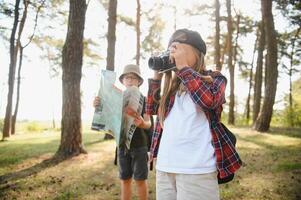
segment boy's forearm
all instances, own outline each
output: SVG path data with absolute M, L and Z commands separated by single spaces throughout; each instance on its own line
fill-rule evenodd
M 145 129 L 149 129 L 151 126 L 151 124 L 150 115 L 149 115 L 145 113 L 143 116 L 143 123 L 141 128 Z
M 144 121 L 144 123 L 143 123 L 141 128 L 144 129 L 149 129 L 151 126 L 151 122 L 149 121 Z

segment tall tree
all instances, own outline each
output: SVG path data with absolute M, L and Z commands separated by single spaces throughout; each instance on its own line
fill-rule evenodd
M 15 72 L 16 68 L 17 54 L 18 50 L 17 49 L 15 40 L 17 28 L 18 27 L 19 13 L 20 0 L 16 0 L 15 2 L 14 15 L 14 20 L 11 34 L 10 39 L 10 60 L 9 69 L 8 88 L 7 103 L 3 129 L 3 139 L 10 136 L 11 119 L 12 113 L 12 103 L 13 98 L 14 86 Z
M 21 68 L 22 64 L 23 50 L 21 43 L 21 38 L 26 20 L 27 19 L 27 15 L 29 2 L 30 1 L 24 0 L 23 1 L 24 8 L 21 20 L 18 27 L 18 33 L 16 43 L 16 53 L 17 55 L 19 50 L 20 52 L 19 56 L 20 55 L 18 71 L 17 92 L 15 109 L 14 113 L 11 118 L 11 126 L 10 131 L 12 135 L 15 134 L 15 126 L 16 118 L 18 110 L 19 102 L 20 81 L 19 77 L 20 77 Z M 16 64 L 17 62 L 17 57 L 16 59 Z
M 61 142 L 57 154 L 58 156 L 67 157 L 74 156 L 85 152 L 82 142 L 81 102 L 80 83 L 82 75 L 83 47 L 83 43 L 85 20 L 85 16 L 87 5 L 85 0 L 69 0 L 69 13 L 67 34 L 62 54 L 62 64 L 63 74 L 62 78 L 63 94 L 62 119 L 61 130 Z
M 37 23 L 38 15 L 45 1 L 46 0 L 41 1 L 41 4 L 37 6 L 37 10 L 36 14 L 35 21 L 34 29 L 32 34 L 29 38 L 28 42 L 24 45 L 22 45 L 21 41 L 21 37 L 25 23 L 26 19 L 27 19 L 28 7 L 30 3 L 30 2 L 26 0 L 22 2 L 24 6 L 23 14 L 22 18 L 19 24 L 19 31 L 17 40 L 17 44 L 19 51 L 19 62 L 17 76 L 17 83 L 16 100 L 14 114 L 12 115 L 11 124 L 11 133 L 12 135 L 15 134 L 15 125 L 16 123 L 19 106 L 20 99 L 21 81 L 21 73 L 23 57 L 24 53 L 24 49 L 30 44 L 34 36 Z
M 254 125 L 258 116 L 260 109 L 261 105 L 262 91 L 262 86 L 263 74 L 262 76 L 263 70 L 263 54 L 265 46 L 265 34 L 263 22 L 262 20 L 258 25 L 258 38 L 259 36 L 257 55 L 256 69 L 254 81 L 254 88 L 253 107 L 253 125 Z
M 301 40 L 300 36 L 301 24 L 301 1 L 292 1 L 276 0 L 277 6 L 275 7 L 279 8 L 284 17 L 288 19 L 290 23 L 290 28 L 289 32 L 282 33 L 280 39 L 280 44 L 281 52 L 280 60 L 285 71 L 285 72 L 289 77 L 289 87 L 288 102 L 289 104 L 287 109 L 286 107 L 286 114 L 285 116 L 286 120 L 290 126 L 295 126 L 296 119 L 298 114 L 298 110 L 293 102 L 292 75 L 299 71 L 297 68 L 300 66 L 301 49 Z M 289 64 L 284 61 L 285 59 L 289 59 Z
M 115 53 L 116 33 L 116 29 L 117 13 L 117 0 L 109 0 L 108 17 L 108 25 L 107 40 L 108 44 L 107 51 L 107 55 L 106 62 L 107 60 L 107 65 L 106 69 L 109 70 L 114 71 L 114 67 L 115 67 L 114 63 Z
M 214 61 L 216 66 L 216 70 L 221 71 L 222 67 L 221 61 L 220 58 L 220 39 L 220 4 L 219 0 L 215 0 L 215 40 L 214 44 L 215 48 Z
M 116 37 L 116 33 L 117 13 L 117 0 L 109 0 L 108 15 L 108 24 L 107 41 L 108 45 L 107 50 L 107 55 L 106 60 L 107 64 L 106 69 L 109 70 L 114 71 L 115 65 L 114 61 L 115 57 L 115 49 Z M 107 133 L 106 132 L 104 139 L 113 139 L 113 136 Z
M 274 21 L 272 11 L 272 0 L 261 0 L 261 8 L 263 20 L 264 22 L 265 36 L 267 47 L 266 73 L 265 76 L 266 80 L 265 85 L 265 94 L 261 111 L 255 123 L 255 129 L 261 132 L 268 131 L 269 129 L 272 116 L 273 112 L 273 105 L 274 105 L 277 86 L 278 71 L 277 54 L 277 48 L 278 50 L 277 44 L 276 33 L 274 25 Z
M 227 27 L 228 33 L 227 46 L 227 50 L 228 60 L 227 58 L 228 67 L 230 75 L 230 95 L 229 110 L 228 123 L 231 124 L 235 124 L 235 119 L 234 110 L 235 104 L 234 85 L 234 67 L 232 59 L 233 59 L 233 52 L 232 39 L 233 27 L 231 11 L 231 0 L 226 0 L 227 14 Z
M 288 93 L 284 98 L 288 104 L 286 102 L 285 105 L 286 106 L 284 110 L 283 121 L 287 125 L 291 127 L 301 127 L 301 78 L 298 79 L 292 83 L 292 99 L 289 99 Z M 289 106 L 290 102 L 288 101 L 292 101 L 292 107 Z
M 139 67 L 140 63 L 140 35 L 141 37 L 140 27 L 141 11 L 141 7 L 140 0 L 137 0 L 137 4 L 136 17 L 136 63 Z
M 293 102 L 293 98 L 292 81 L 293 75 L 300 71 L 301 55 L 301 51 L 300 47 L 301 41 L 301 27 L 298 27 L 297 29 L 281 34 L 279 45 L 281 49 L 280 52 L 281 56 L 281 60 L 284 72 L 289 76 L 289 86 L 288 103 L 287 116 L 285 116 L 289 119 L 287 119 L 288 123 L 290 126 L 294 126 L 294 115 Z M 299 65 L 299 70 L 298 68 Z
M 256 51 L 258 39 L 258 33 L 257 31 L 256 39 L 254 45 L 252 57 L 251 68 L 249 74 L 249 83 L 248 94 L 246 102 L 246 122 L 247 126 L 249 124 L 250 116 L 250 106 L 251 96 L 251 92 L 253 85 L 253 79 L 254 63 L 254 59 Z
M 290 113 L 293 113 L 293 102 L 292 85 L 292 78 L 293 72 L 295 72 L 299 71 L 294 68 L 294 64 L 299 64 L 300 66 L 300 59 L 294 60 L 294 55 L 297 53 L 295 49 L 295 43 L 299 35 L 301 28 L 299 27 L 295 33 L 295 34 L 291 40 L 290 42 L 291 44 L 291 51 L 289 55 L 290 63 L 288 71 L 289 79 L 289 109 Z M 293 117 L 292 115 L 289 115 L 290 117 L 289 121 L 291 126 L 292 126 L 296 125 L 292 122 L 294 122 Z M 300 53 L 299 51 L 299 55 L 300 57 Z M 299 50 L 300 52 L 300 47 Z

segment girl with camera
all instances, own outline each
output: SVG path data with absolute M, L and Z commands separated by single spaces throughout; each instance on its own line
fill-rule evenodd
M 179 29 L 171 36 L 168 47 L 170 62 L 174 63 L 176 67 L 176 71 L 169 71 L 162 74 L 155 70 L 153 78 L 149 80 L 149 88 L 146 107 L 146 114 L 157 115 L 157 119 L 154 131 L 151 148 L 151 160 L 156 158 L 156 199 L 159 200 L 201 200 L 215 200 L 219 199 L 219 191 L 217 177 L 225 177 L 235 172 L 241 165 L 241 161 L 233 145 L 228 143 L 222 136 L 223 129 L 217 123 L 211 124 L 210 117 L 210 112 L 214 112 L 219 120 L 222 112 L 222 106 L 225 102 L 225 96 L 226 78 L 219 73 L 205 70 L 204 57 L 206 53 L 206 46 L 198 32 L 193 31 L 186 29 Z M 164 81 L 162 94 L 161 91 L 161 83 L 162 77 Z

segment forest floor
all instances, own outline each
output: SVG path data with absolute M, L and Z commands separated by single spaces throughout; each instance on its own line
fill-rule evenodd
M 60 131 L 48 130 L 33 132 L 19 132 L 7 140 L 0 142 L 0 199 L 33 199 L 54 199 L 58 200 L 71 199 L 85 199 L 109 200 L 120 199 L 120 186 L 118 176 L 118 168 L 113 164 L 115 153 L 115 140 L 103 141 L 104 133 L 91 131 L 87 129 L 83 133 L 84 146 L 88 153 L 64 161 L 56 162 L 51 160 L 59 145 Z M 246 127 L 229 127 L 236 134 L 238 138 L 237 148 L 245 165 L 237 172 L 233 181 L 220 187 L 221 200 L 301 200 L 301 129 L 273 128 L 269 133 L 260 133 L 253 131 Z M 155 171 L 150 171 L 149 186 L 150 199 L 155 199 Z M 137 199 L 134 185 L 133 199 Z

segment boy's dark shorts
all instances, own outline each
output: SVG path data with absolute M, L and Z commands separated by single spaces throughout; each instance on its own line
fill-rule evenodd
M 128 150 L 123 149 L 125 148 L 119 148 L 118 154 L 119 168 L 119 178 L 123 180 L 126 180 L 133 177 L 134 180 L 146 180 L 148 176 L 148 162 L 147 147 L 141 147 L 139 148 L 135 148 Z

